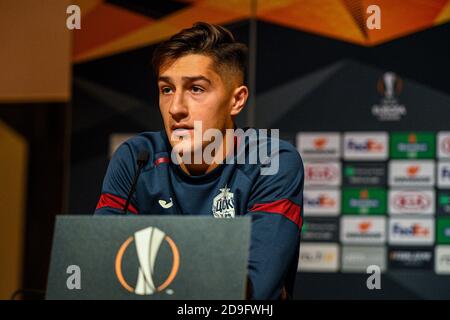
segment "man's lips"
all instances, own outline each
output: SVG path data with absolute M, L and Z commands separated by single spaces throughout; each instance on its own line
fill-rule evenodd
M 173 126 L 172 129 L 172 134 L 176 136 L 184 136 L 190 134 L 190 133 L 193 129 L 193 128 L 182 126 L 184 127 L 178 126 Z

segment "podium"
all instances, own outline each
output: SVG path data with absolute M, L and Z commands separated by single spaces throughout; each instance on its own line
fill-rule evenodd
M 163 300 L 206 299 L 211 300 L 222 299 L 244 299 L 247 277 L 247 269 L 250 238 L 250 218 L 220 219 L 202 216 L 57 216 L 55 226 L 46 299 L 146 299 Z

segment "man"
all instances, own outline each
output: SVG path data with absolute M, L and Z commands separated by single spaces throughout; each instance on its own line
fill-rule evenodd
M 300 156 L 293 146 L 272 136 L 252 135 L 235 135 L 230 139 L 228 133 L 236 128 L 234 121 L 245 105 L 248 97 L 248 89 L 244 84 L 246 56 L 246 46 L 235 41 L 233 35 L 222 27 L 205 23 L 196 23 L 192 28 L 183 30 L 159 46 L 154 52 L 153 65 L 158 81 L 160 110 L 166 130 L 159 132 L 146 132 L 130 139 L 120 146 L 111 160 L 103 184 L 102 194 L 96 209 L 95 214 L 120 214 L 125 210 L 129 214 L 190 215 L 204 215 L 222 218 L 249 215 L 252 219 L 251 246 L 248 266 L 249 276 L 248 297 L 255 299 L 283 299 L 291 297 L 297 268 L 302 218 L 303 166 Z M 267 158 L 250 164 L 250 158 L 266 147 L 275 147 L 275 151 Z M 139 167 L 138 162 L 143 166 L 130 201 L 126 201 L 133 186 L 133 178 Z M 211 152 L 209 162 L 204 156 L 213 143 L 216 148 Z M 204 139 L 206 132 L 216 133 L 214 139 Z M 243 153 L 250 156 L 243 163 L 238 161 Z M 278 162 L 274 169 L 267 166 Z

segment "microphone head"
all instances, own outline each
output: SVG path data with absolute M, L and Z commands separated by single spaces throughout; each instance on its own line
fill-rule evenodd
M 146 150 L 141 150 L 138 155 L 137 162 L 139 164 L 144 165 L 148 162 L 149 158 L 149 152 Z

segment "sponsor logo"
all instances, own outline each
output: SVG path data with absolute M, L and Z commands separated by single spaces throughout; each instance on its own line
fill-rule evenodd
M 343 246 L 342 251 L 342 272 L 361 272 L 366 273 L 367 267 L 371 265 L 375 265 L 380 267 L 381 271 L 386 271 L 386 247 L 379 247 L 357 246 Z
M 170 198 L 170 202 L 168 202 L 164 200 L 160 200 L 158 201 L 161 207 L 165 209 L 171 208 L 173 206 L 173 202 L 172 198 Z
M 305 186 L 339 186 L 341 183 L 341 166 L 340 162 L 312 162 L 304 161 L 305 181 Z
M 120 247 L 117 253 L 115 261 L 115 271 L 117 279 L 123 288 L 132 293 L 139 295 L 151 295 L 165 290 L 174 280 L 178 272 L 180 264 L 180 256 L 178 248 L 172 238 L 156 227 L 149 227 L 136 232 L 133 236 L 129 237 Z M 172 253 L 172 265 L 169 273 L 166 279 L 160 284 L 155 283 L 156 274 L 155 273 L 155 266 L 161 246 L 164 242 L 168 244 Z M 133 242 L 136 250 L 130 250 L 130 253 L 136 254 L 138 259 L 138 274 L 136 286 L 131 286 L 123 273 L 122 267 L 124 263 L 130 263 L 123 258 L 130 256 L 124 254 Z
M 437 154 L 438 158 L 443 159 L 450 159 L 450 132 L 448 131 L 446 132 L 439 132 L 437 138 L 438 142 Z
M 339 214 L 340 208 L 340 190 L 326 189 L 322 189 L 320 190 L 305 190 L 303 194 L 304 204 L 304 212 L 305 216 L 335 216 Z
M 405 105 L 399 103 L 398 98 L 401 92 L 403 87 L 403 83 L 402 79 L 398 77 L 395 73 L 391 72 L 385 72 L 382 76 L 377 83 L 377 89 L 382 97 L 379 103 L 372 106 L 372 115 L 376 117 L 380 121 L 397 121 L 401 120 L 403 116 L 406 116 L 407 112 Z
M 389 162 L 389 185 L 392 186 L 409 187 L 434 186 L 435 180 L 435 165 L 433 160 L 404 160 L 406 161 L 398 160 L 393 160 Z
M 408 249 L 394 248 L 390 248 L 388 256 L 389 264 L 389 268 L 396 269 L 431 269 L 433 264 L 433 249 Z
M 386 217 L 354 217 L 346 216 L 341 219 L 341 223 L 340 234 L 342 242 L 348 244 L 358 243 L 362 244 L 381 243 L 385 242 L 386 236 Z
M 435 247 L 435 272 L 438 274 L 450 274 L 450 246 L 442 245 L 440 245 Z
M 297 142 L 298 150 L 301 155 L 304 159 L 313 158 L 336 159 L 340 157 L 340 133 L 323 133 L 319 132 L 317 133 L 298 133 L 296 138 Z
M 343 214 L 367 214 L 382 215 L 386 213 L 386 190 L 379 188 L 344 188 L 343 193 Z
M 450 218 L 438 218 L 437 223 L 437 243 L 440 244 L 450 244 Z
M 338 242 L 338 222 L 336 218 L 306 218 L 302 228 L 301 236 L 303 241 L 319 241 L 334 242 Z
M 435 152 L 435 135 L 432 133 L 392 133 L 390 137 L 390 156 L 395 159 L 414 158 L 427 159 L 434 158 Z
M 437 210 L 438 214 L 442 215 L 446 215 L 450 214 L 450 191 L 439 191 L 438 195 Z
M 432 245 L 434 242 L 434 219 L 429 218 L 416 218 L 412 219 L 402 218 L 391 218 L 389 225 L 389 243 L 393 245 Z
M 305 243 L 301 243 L 300 248 L 299 258 L 298 271 L 303 272 L 337 272 L 339 267 L 338 263 L 339 249 L 338 245 L 334 243 L 321 244 Z
M 348 163 L 348 162 L 344 164 L 343 177 L 343 181 L 344 185 L 349 186 L 356 186 L 354 187 L 363 186 L 365 187 L 370 186 L 382 186 L 386 185 L 387 171 L 385 163 L 374 163 L 354 162 Z
M 439 162 L 438 165 L 438 183 L 437 183 L 439 188 L 448 189 L 450 188 L 450 162 L 446 161 L 448 162 Z
M 235 218 L 234 195 L 226 185 L 225 187 L 220 189 L 220 193 L 213 199 L 212 212 L 215 218 Z
M 349 160 L 383 160 L 387 159 L 388 154 L 388 150 L 387 146 L 388 142 L 388 134 L 384 132 L 377 132 L 367 133 L 362 132 L 358 133 L 344 133 L 344 159 Z
M 426 214 L 430 215 L 434 214 L 435 200 L 435 195 L 434 190 L 389 190 L 389 214 Z

